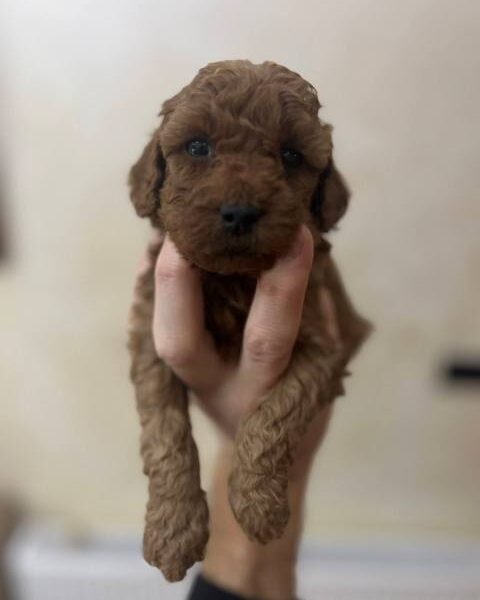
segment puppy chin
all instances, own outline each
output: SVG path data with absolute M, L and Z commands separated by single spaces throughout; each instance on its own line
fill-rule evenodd
M 247 248 L 241 249 L 236 249 L 220 247 L 212 247 L 212 244 L 188 244 L 189 240 L 182 236 L 178 236 L 173 232 L 169 233 L 180 254 L 191 264 L 205 271 L 225 275 L 231 275 L 236 274 L 256 276 L 261 272 L 272 267 L 276 259 L 276 254 L 255 252 Z
M 202 221 L 202 228 L 185 227 L 185 221 L 180 228 L 175 221 L 174 227 L 168 227 L 168 222 L 166 229 L 181 255 L 193 265 L 205 271 L 225 275 L 231 275 L 235 274 L 257 276 L 262 272 L 271 268 L 277 259 L 288 251 L 298 228 L 294 223 L 288 223 L 288 227 L 284 227 L 280 230 L 271 227 L 238 237 L 226 235 L 212 227 L 207 229 Z
M 203 270 L 223 275 L 249 275 L 254 277 L 259 275 L 262 271 L 270 269 L 276 260 L 274 256 L 261 255 L 261 256 L 234 254 L 227 255 L 207 256 L 200 254 L 191 258 L 191 262 Z
M 196 252 L 193 248 L 186 252 L 179 248 L 180 253 L 192 264 L 205 271 L 225 275 L 233 275 L 235 274 L 257 276 L 263 271 L 271 268 L 275 261 L 276 257 L 272 255 L 262 255 L 242 253 L 226 252 L 215 254 L 208 254 L 200 250 Z

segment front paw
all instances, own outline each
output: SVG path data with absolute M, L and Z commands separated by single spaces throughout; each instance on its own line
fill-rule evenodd
M 229 499 L 231 507 L 236 519 L 250 540 L 265 544 L 278 538 L 282 535 L 287 525 L 290 514 L 287 496 L 287 478 L 281 474 L 273 475 L 261 475 L 245 471 L 237 466 L 232 472 L 229 481 Z
M 145 560 L 151 565 L 160 569 L 168 582 L 181 581 L 185 576 L 186 572 L 195 562 L 203 560 L 206 546 L 209 537 L 208 526 L 208 509 L 204 493 L 203 492 L 194 499 L 190 498 L 184 501 L 163 500 L 160 506 L 152 506 L 152 501 L 150 501 L 146 517 L 146 523 L 143 541 L 143 552 Z

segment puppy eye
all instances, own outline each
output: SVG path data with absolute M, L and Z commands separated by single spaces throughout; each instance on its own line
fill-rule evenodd
M 208 156 L 211 152 L 211 148 L 209 143 L 207 140 L 199 138 L 195 138 L 186 143 L 185 149 L 187 153 L 194 158 L 198 158 Z
M 283 162 L 286 167 L 297 167 L 302 164 L 303 158 L 302 154 L 296 151 L 291 148 L 282 148 L 281 153 L 281 157 Z

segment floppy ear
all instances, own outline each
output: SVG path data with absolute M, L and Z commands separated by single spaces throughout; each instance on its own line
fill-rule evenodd
M 152 138 L 143 151 L 141 156 L 138 161 L 134 164 L 130 171 L 128 181 L 130 188 L 130 197 L 137 213 L 141 217 L 153 217 L 160 203 L 160 198 L 159 196 L 165 173 L 165 161 L 160 148 L 156 133 Z
M 350 193 L 345 181 L 337 169 L 331 158 L 325 169 L 320 175 L 317 187 L 313 195 L 311 205 L 311 210 L 318 227 L 322 232 L 326 232 L 330 230 L 344 214 L 347 209 Z

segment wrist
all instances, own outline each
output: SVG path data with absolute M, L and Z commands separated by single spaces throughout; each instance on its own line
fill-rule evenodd
M 262 598 L 262 600 L 291 600 L 295 595 L 295 572 L 298 548 L 302 530 L 303 500 L 306 483 L 307 472 L 300 469 L 289 485 L 289 499 L 291 514 L 287 528 L 280 539 L 265 545 L 251 542 L 235 520 L 228 502 L 227 481 L 230 468 L 231 444 L 222 449 L 215 474 L 211 500 L 211 533 L 203 568 L 204 575 L 214 583 L 248 598 Z

